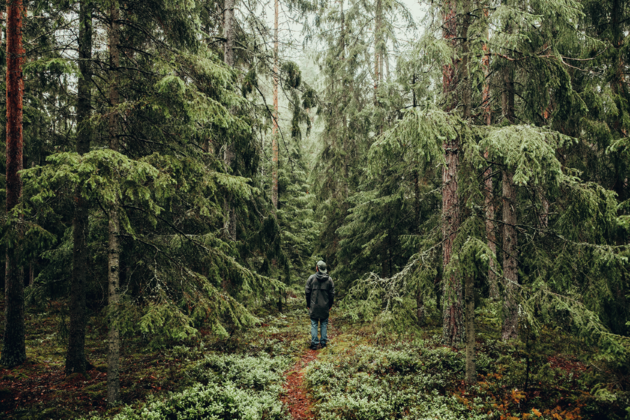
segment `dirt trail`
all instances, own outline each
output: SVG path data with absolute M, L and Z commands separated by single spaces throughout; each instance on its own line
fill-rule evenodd
M 290 370 L 285 373 L 287 379 L 285 386 L 286 394 L 281 398 L 283 402 L 288 408 L 292 419 L 297 420 L 311 420 L 315 418 L 312 412 L 313 403 L 307 394 L 307 390 L 303 381 L 307 366 L 313 361 L 317 359 L 321 350 L 309 350 L 305 351 L 300 359 Z M 329 333 L 328 336 L 329 340 L 334 336 L 332 322 L 329 321 L 328 328 Z

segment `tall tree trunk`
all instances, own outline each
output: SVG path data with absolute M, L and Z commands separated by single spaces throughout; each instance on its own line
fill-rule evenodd
M 492 169 L 490 165 L 484 174 L 485 216 L 485 224 L 487 244 L 491 251 L 496 255 L 496 238 L 494 222 L 495 214 L 493 188 Z M 486 41 L 483 46 L 484 56 L 482 60 L 482 66 L 485 75 L 482 95 L 483 111 L 486 125 L 490 126 L 492 123 L 492 114 L 490 100 L 490 70 L 489 66 L 490 62 L 490 57 L 489 42 Z M 499 293 L 498 282 L 496 272 L 495 260 L 491 259 L 489 263 L 488 275 L 489 291 L 489 295 L 491 299 L 495 300 L 499 299 Z M 489 31 L 487 28 L 486 33 L 486 39 L 489 41 Z M 489 158 L 487 149 L 484 153 L 484 158 Z M 486 8 L 483 15 L 488 16 L 488 11 Z
M 503 213 L 503 268 L 505 280 L 505 298 L 504 302 L 505 316 L 502 331 L 502 339 L 507 341 L 518 337 L 518 307 L 516 297 L 518 278 L 518 265 L 517 234 L 516 228 L 517 220 L 516 205 L 516 189 L 513 182 L 513 173 L 506 167 L 503 171 L 502 177 L 503 195 L 502 203 Z M 508 64 L 503 70 L 503 74 L 505 87 L 502 96 L 503 115 L 512 123 L 514 122 L 514 89 L 511 69 Z
M 279 114 L 278 109 L 278 85 L 279 81 L 278 66 L 279 41 L 278 36 L 279 2 L 279 0 L 275 0 L 274 29 L 274 61 L 273 84 L 273 99 L 274 111 L 272 131 L 272 202 L 274 210 L 278 208 L 278 175 L 279 157 L 278 134 L 278 118 Z
M 465 310 L 466 314 L 465 318 L 466 344 L 466 383 L 471 384 L 476 383 L 477 379 L 475 357 L 475 334 L 474 311 L 474 275 L 470 272 L 464 277 L 465 287 Z M 471 91 L 472 89 L 469 72 L 470 50 L 470 40 L 468 36 L 468 32 L 471 18 L 470 14 L 471 0 L 463 0 L 463 15 L 461 33 L 461 54 L 462 60 L 460 69 L 461 75 L 458 82 L 462 84 L 463 116 L 468 125 L 471 123 Z
M 119 366 L 120 344 L 120 335 L 116 320 L 118 315 L 120 300 L 119 284 L 120 278 L 119 270 L 120 260 L 120 245 L 119 241 L 120 227 L 118 212 L 119 202 L 115 202 L 110 211 L 109 218 L 108 271 L 108 304 L 110 316 L 110 324 L 108 338 L 108 355 L 107 398 L 109 406 L 115 404 L 119 399 L 120 395 Z M 113 0 L 111 4 L 109 35 L 110 65 L 110 86 L 109 97 L 111 109 L 108 123 L 110 150 L 119 151 L 118 120 L 118 112 L 116 108 L 119 103 L 118 69 L 120 65 L 119 42 L 119 11 L 117 2 Z
M 86 314 L 86 305 L 85 286 L 88 268 L 87 253 L 88 219 L 88 206 L 86 200 L 81 194 L 81 187 L 77 186 L 75 190 L 75 204 L 73 224 L 73 265 L 71 283 L 69 340 L 67 349 L 65 370 L 66 374 L 86 372 L 85 342 Z M 81 76 L 78 81 L 77 119 L 77 135 L 76 150 L 78 154 L 82 155 L 89 152 L 92 132 L 89 120 L 91 112 L 91 81 L 92 73 L 91 69 L 92 49 L 92 9 L 91 0 L 81 0 L 79 16 L 79 68 Z
M 234 8 L 235 0 L 225 0 L 224 5 L 225 9 L 224 14 L 224 35 L 225 39 L 224 50 L 224 60 L 227 65 L 233 68 L 235 63 L 234 56 Z M 224 210 L 226 217 L 224 227 L 228 234 L 230 240 L 236 240 L 236 215 L 231 202 L 231 197 L 227 197 L 224 202 Z M 232 167 L 235 155 L 234 150 L 234 146 L 228 142 L 225 148 L 224 155 L 224 164 L 228 170 Z
M 22 41 L 22 22 L 24 10 L 22 0 L 8 0 L 7 5 L 7 47 L 6 102 L 7 106 L 6 169 L 6 209 L 8 214 L 18 205 L 22 192 L 22 186 L 21 179 L 18 173 L 23 167 L 23 80 L 22 67 L 24 52 Z M 0 364 L 10 367 L 22 364 L 26 360 L 25 341 L 24 298 L 24 281 L 19 263 L 18 242 L 20 234 L 20 228 L 16 224 L 17 234 L 12 245 L 6 247 L 5 298 L 5 326 Z
M 512 180 L 513 174 L 506 169 L 503 173 L 503 220 L 504 224 L 503 243 L 503 270 L 506 281 L 505 288 L 505 301 L 504 303 L 506 316 L 503 324 L 502 333 L 502 340 L 508 340 L 517 338 L 518 334 L 518 307 L 516 299 L 517 286 L 518 282 L 517 241 L 516 222 L 517 224 L 516 209 L 516 190 Z
M 382 20 L 382 0 L 376 0 L 375 13 L 374 47 L 374 99 L 375 105 L 377 102 L 377 92 L 380 80 L 381 80 L 382 64 L 383 58 L 381 52 L 382 47 L 381 44 Z
M 443 341 L 450 346 L 463 341 L 463 329 L 462 292 L 461 281 L 456 274 L 445 272 L 450 264 L 453 250 L 453 243 L 456 236 L 460 221 L 457 191 L 458 155 L 459 139 L 452 139 L 443 144 L 445 155 L 445 163 L 442 174 L 442 204 L 443 264 L 444 270 L 442 303 L 443 311 Z M 456 31 L 456 3 L 446 0 L 444 9 L 443 37 L 451 43 L 455 43 Z M 452 93 L 456 84 L 455 76 L 456 61 L 451 64 L 443 67 L 443 86 L 447 103 L 446 109 L 450 112 L 453 108 Z

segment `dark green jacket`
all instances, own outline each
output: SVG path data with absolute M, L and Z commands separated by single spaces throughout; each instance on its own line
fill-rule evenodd
M 334 302 L 334 297 L 335 293 L 333 280 L 327 274 L 318 272 L 309 277 L 306 284 L 305 291 L 307 306 L 310 310 L 310 319 L 328 319 L 329 315 L 329 311 Z

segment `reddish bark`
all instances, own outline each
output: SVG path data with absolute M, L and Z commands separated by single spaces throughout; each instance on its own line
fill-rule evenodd
M 459 207 L 457 191 L 458 154 L 459 140 L 454 139 L 444 143 L 445 163 L 443 168 L 442 203 L 443 260 L 443 266 L 446 271 L 450 263 L 453 250 L 453 243 L 459 227 Z M 450 345 L 463 341 L 463 334 L 462 288 L 460 279 L 455 274 L 445 274 L 443 280 L 443 341 Z M 451 43 L 455 43 L 456 31 L 456 2 L 446 1 L 443 28 L 443 37 Z M 446 65 L 443 69 L 443 87 L 447 102 L 447 110 L 449 111 L 454 108 L 451 93 L 456 85 L 456 61 L 451 65 Z
M 22 22 L 24 10 L 22 0 L 13 0 L 7 3 L 7 53 L 6 60 L 7 64 L 6 87 L 7 120 L 6 155 L 6 207 L 7 213 L 14 209 L 18 204 L 22 194 L 22 183 L 18 172 L 23 168 L 23 82 L 22 65 L 24 57 L 24 51 L 22 43 Z M 0 362 L 7 366 L 15 366 L 23 363 L 26 359 L 25 345 L 24 308 L 24 286 L 22 274 L 19 265 L 16 238 L 13 243 L 6 247 L 6 259 L 5 296 L 6 300 L 5 315 L 5 330 L 3 340 L 2 356 Z
M 6 163 L 6 201 L 7 211 L 12 210 L 18 203 L 21 196 L 22 184 L 18 171 L 23 168 L 23 134 L 22 130 L 23 108 L 23 84 L 22 65 L 24 53 L 22 42 L 22 24 L 23 6 L 21 0 L 15 0 L 7 4 L 7 60 L 6 90 L 7 112 Z

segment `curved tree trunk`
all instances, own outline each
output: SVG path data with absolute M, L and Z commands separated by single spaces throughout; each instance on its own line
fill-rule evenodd
M 22 192 L 22 182 L 18 173 L 23 167 L 23 80 L 22 67 L 24 52 L 22 41 L 22 22 L 24 11 L 22 0 L 8 0 L 7 5 L 7 47 L 6 102 L 7 106 L 6 169 L 6 207 L 7 213 L 14 209 L 19 203 Z M 5 304 L 5 325 L 2 352 L 0 363 L 5 366 L 11 367 L 21 364 L 26 360 L 25 341 L 24 298 L 24 287 L 22 270 L 19 264 L 17 236 L 12 245 L 6 247 Z
M 73 224 L 73 265 L 71 283 L 70 306 L 70 327 L 65 369 L 66 375 L 77 372 L 85 373 L 87 364 L 85 354 L 86 303 L 85 286 L 88 268 L 87 255 L 88 215 L 88 208 L 86 200 L 81 196 L 81 189 L 78 185 L 75 192 L 75 204 Z M 77 126 L 78 130 L 76 148 L 77 153 L 81 155 L 89 152 L 92 132 L 89 121 L 91 110 L 91 90 L 92 28 L 92 6 L 90 0 L 82 0 L 80 4 L 79 21 L 79 68 L 82 76 L 78 81 L 77 120 Z

